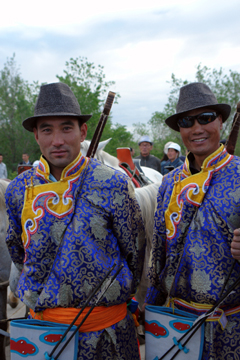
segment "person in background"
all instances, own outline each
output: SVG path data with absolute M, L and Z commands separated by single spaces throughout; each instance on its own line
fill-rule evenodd
M 181 150 L 180 146 L 176 143 L 172 142 L 168 145 L 167 151 L 167 155 L 168 159 L 163 165 L 162 163 L 161 171 L 162 175 L 164 175 L 171 171 L 175 168 L 183 164 L 183 162 L 179 157 Z
M 3 162 L 3 156 L 4 155 L 0 154 L 0 179 L 7 179 L 8 176 L 6 164 L 4 163 Z
M 95 294 L 82 316 L 86 315 L 92 305 L 97 304 L 78 333 L 78 360 L 140 360 L 135 326 L 133 318 L 127 307 L 127 303 L 135 293 L 141 278 L 145 251 L 145 233 L 140 208 L 137 202 L 130 178 L 118 171 L 103 164 L 95 159 L 84 157 L 80 151 L 80 145 L 87 136 L 87 122 L 92 116 L 81 114 L 80 107 L 76 98 L 69 86 L 61 82 L 41 86 L 33 117 L 23 120 L 23 127 L 33 133 L 42 153 L 39 165 L 22 173 L 11 182 L 6 192 L 6 206 L 9 219 L 9 227 L 6 240 L 11 257 L 20 273 L 16 291 L 21 301 L 29 307 L 32 318 L 61 323 L 70 324 L 83 306 L 90 295 L 114 264 L 112 275 L 122 266 L 121 271 L 109 289 L 98 302 L 102 288 Z M 76 323 L 80 323 L 81 316 Z
M 150 154 L 151 151 L 153 147 L 153 142 L 151 141 L 149 136 L 145 135 L 141 137 L 138 143 L 140 151 L 140 155 L 134 158 L 135 159 L 140 159 L 140 165 L 143 166 L 151 168 L 161 173 L 161 163 L 160 159 L 159 159 L 153 155 Z
M 238 277 L 240 272 L 240 263 L 234 259 L 240 260 L 240 158 L 229 154 L 220 142 L 220 134 L 224 123 L 230 115 L 231 107 L 227 104 L 219 104 L 215 96 L 207 85 L 202 83 L 191 83 L 181 88 L 175 114 L 166 119 L 166 124 L 172 129 L 180 133 L 185 146 L 189 151 L 185 163 L 164 176 L 158 193 L 154 227 L 152 259 L 152 264 L 149 275 L 151 283 L 146 296 L 145 303 L 152 305 L 170 305 L 198 316 L 209 310 L 220 299 L 222 292 L 229 288 Z M 235 359 L 240 352 L 239 334 L 240 330 L 240 285 L 218 306 L 220 310 L 211 321 L 205 321 L 203 352 L 200 360 L 218 360 Z M 222 317 L 227 321 L 221 326 Z M 230 274 L 230 278 L 225 286 L 225 281 Z
M 167 160 L 168 162 L 168 158 L 167 154 L 168 150 L 168 146 L 173 142 L 170 141 L 168 142 L 164 145 L 164 154 L 160 161 L 161 161 L 161 173 L 162 171 L 164 166 L 166 162 Z
M 21 165 L 32 165 L 32 163 L 29 159 L 29 154 L 27 153 L 23 153 L 22 156 L 22 161 L 18 164 Z

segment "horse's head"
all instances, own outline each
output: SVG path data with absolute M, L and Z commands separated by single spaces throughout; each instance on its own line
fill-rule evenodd
M 119 160 L 115 157 L 109 154 L 103 150 L 108 143 L 109 143 L 111 139 L 112 138 L 108 139 L 99 143 L 97 150 L 94 157 L 96 158 L 103 163 L 107 165 L 117 169 L 120 170 L 119 165 Z M 83 156 L 86 156 L 88 149 L 90 145 L 90 141 L 88 140 L 84 140 L 81 144 L 81 154 L 82 152 Z
M 110 142 L 111 138 L 108 139 L 104 141 L 99 142 L 98 147 L 97 149 L 94 157 L 98 159 L 99 159 L 99 152 L 104 149 L 106 145 Z M 86 156 L 88 149 L 90 145 L 91 141 L 87 140 L 83 140 L 85 141 L 81 142 L 81 152 L 83 156 Z

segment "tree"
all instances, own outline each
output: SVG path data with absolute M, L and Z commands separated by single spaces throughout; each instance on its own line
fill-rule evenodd
M 22 152 L 28 152 L 32 159 L 39 158 L 39 150 L 32 134 L 31 134 L 22 127 L 22 121 L 27 117 L 32 116 L 37 94 L 39 87 L 38 83 L 30 84 L 22 79 L 15 60 L 15 53 L 12 58 L 8 59 L 0 73 L 0 128 L 1 126 L 0 137 L 1 151 L 4 156 L 4 160 L 7 165 L 9 173 L 17 169 L 17 165 L 21 159 Z
M 22 121 L 27 118 L 33 115 L 35 103 L 38 95 L 41 84 L 37 82 L 30 84 L 22 78 L 15 59 L 15 53 L 11 58 L 6 61 L 3 68 L 0 72 L 0 125 L 1 129 L 0 134 L 0 152 L 3 153 L 6 164 L 11 178 L 16 174 L 17 165 L 21 159 L 22 153 L 25 152 L 29 153 L 31 160 L 38 159 L 41 153 L 33 135 L 22 127 Z M 69 62 L 66 62 L 66 68 L 64 71 L 64 76 L 57 76 L 57 79 L 69 85 L 80 103 L 82 114 L 92 114 L 92 118 L 88 123 L 88 139 L 91 139 L 101 115 L 107 96 L 108 89 L 112 90 L 115 81 L 106 81 L 102 66 L 96 66 L 92 63 L 88 62 L 86 58 L 79 57 L 75 60 L 71 58 Z M 125 126 L 118 124 L 113 125 L 109 117 L 101 139 L 113 138 L 105 150 L 116 156 L 116 148 L 123 146 L 131 146 L 132 134 L 127 130 Z M 116 93 L 115 104 L 120 96 Z
M 133 147 L 134 145 L 133 136 L 127 129 L 125 125 L 122 125 L 118 123 L 114 124 L 116 125 L 112 125 L 111 129 L 111 133 L 109 137 L 107 135 L 107 138 L 111 137 L 112 140 L 109 143 L 106 147 L 105 150 L 109 153 L 114 156 L 116 156 L 116 150 L 117 148 L 126 147 Z
M 231 129 L 233 117 L 236 110 L 236 106 L 240 98 L 240 73 L 229 70 L 229 74 L 224 74 L 222 67 L 219 70 L 206 67 L 199 64 L 193 81 L 206 83 L 214 93 L 219 103 L 226 103 L 232 106 L 232 110 L 228 120 L 223 125 L 222 138 L 227 138 Z M 153 153 L 157 156 L 161 157 L 163 153 L 164 144 L 169 141 L 173 141 L 179 143 L 184 153 L 184 145 L 182 142 L 180 134 L 170 129 L 165 123 L 166 118 L 175 113 L 176 106 L 178 99 L 180 88 L 192 81 L 179 79 L 172 73 L 170 84 L 171 89 L 169 95 L 168 102 L 164 107 L 163 112 L 155 111 L 146 126 L 151 129 L 149 131 L 154 141 L 157 145 Z M 240 155 L 240 144 L 237 144 L 235 151 L 235 155 Z M 137 124 L 134 124 L 135 128 L 137 132 Z

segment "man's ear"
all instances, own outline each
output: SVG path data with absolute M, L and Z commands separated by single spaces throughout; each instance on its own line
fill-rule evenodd
M 36 126 L 35 128 L 34 126 L 33 131 L 35 138 L 36 141 L 39 145 L 38 138 L 38 134 Z
M 83 123 L 80 128 L 81 132 L 81 140 L 79 141 L 83 142 L 85 139 L 87 135 L 87 124 L 85 123 Z
M 222 130 L 223 126 L 222 117 L 221 113 L 219 116 L 220 126 L 220 130 Z

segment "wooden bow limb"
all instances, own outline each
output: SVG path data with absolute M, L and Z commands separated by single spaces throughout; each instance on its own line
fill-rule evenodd
M 63 351 L 72 339 L 76 333 L 83 324 L 94 308 L 99 302 L 102 298 L 105 293 L 112 284 L 123 267 L 125 265 L 122 263 L 119 267 L 115 274 L 113 276 L 103 290 L 99 295 L 96 302 L 93 304 L 85 316 L 77 327 L 68 339 L 64 345 L 54 358 L 53 359 L 53 354 L 62 341 L 83 311 L 85 309 L 96 293 L 99 290 L 103 283 L 108 277 L 116 265 L 115 263 L 108 272 L 103 279 L 90 295 L 76 317 L 69 326 L 62 337 L 56 345 L 52 351 L 49 356 L 50 359 L 57 360 Z
M 240 124 L 240 102 L 238 102 L 237 105 L 236 113 L 235 113 L 232 125 L 232 128 L 227 141 L 226 149 L 229 154 L 233 155 L 235 150 L 236 145 L 238 136 Z
M 105 126 L 114 100 L 115 94 L 115 93 L 110 91 L 108 94 L 108 96 L 104 106 L 104 108 L 99 121 L 97 127 L 95 131 L 91 142 L 86 156 L 92 158 L 93 158 L 96 152 L 102 133 Z

